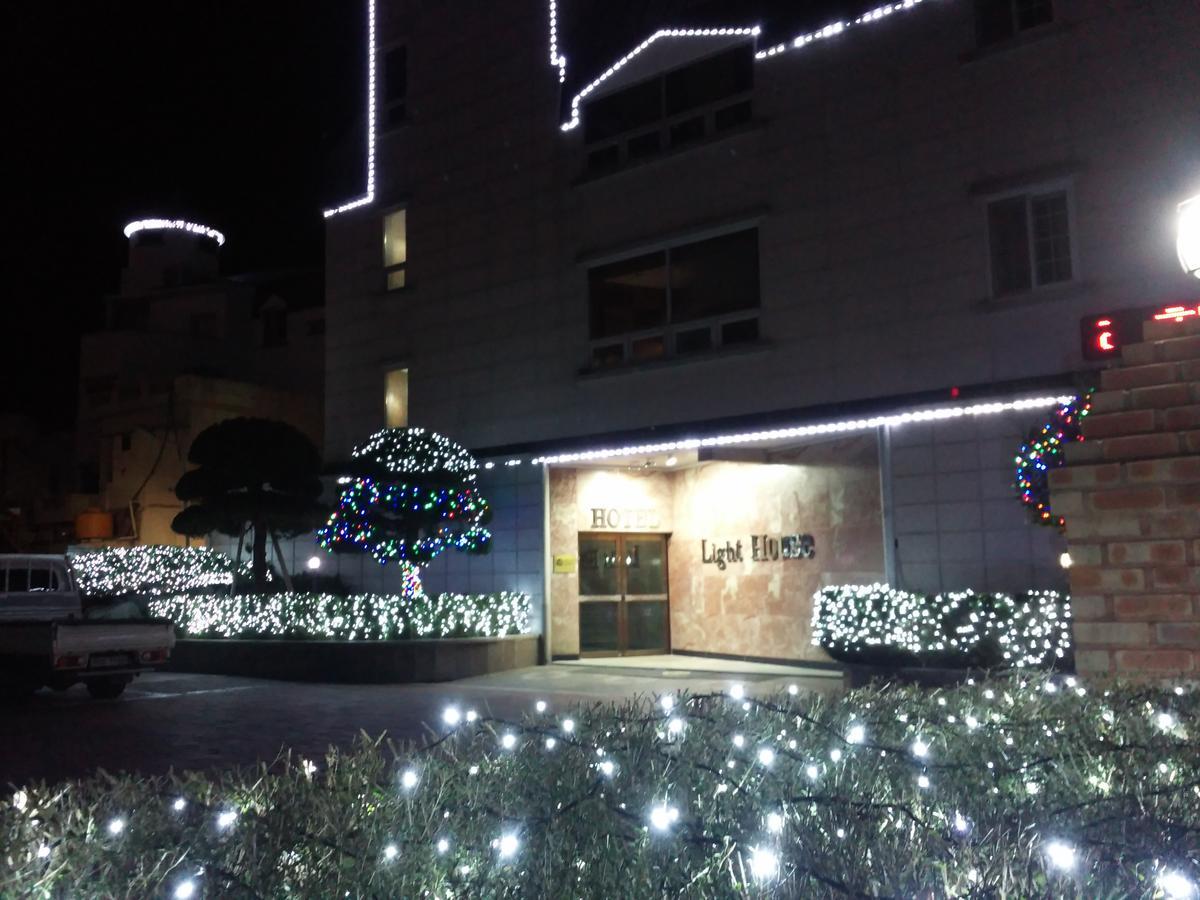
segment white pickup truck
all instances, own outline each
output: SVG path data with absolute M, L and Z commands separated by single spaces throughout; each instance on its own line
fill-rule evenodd
M 112 617 L 112 611 L 84 609 L 79 592 L 65 556 L 0 555 L 0 697 L 21 697 L 44 685 L 61 691 L 81 681 L 95 699 L 117 698 L 136 675 L 166 662 L 175 643 L 173 624 L 164 620 Z

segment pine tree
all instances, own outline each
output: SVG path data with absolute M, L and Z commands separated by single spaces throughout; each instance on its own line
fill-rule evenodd
M 441 435 L 421 428 L 383 429 L 353 451 L 353 461 L 343 478 L 338 506 L 318 534 L 322 546 L 336 552 L 356 551 L 370 553 L 381 565 L 393 561 L 402 567 L 405 579 L 404 592 L 413 596 L 421 591 L 418 569 L 448 549 L 481 554 L 490 551 L 491 533 L 484 527 L 491 517 L 491 508 L 477 486 L 478 462 L 466 449 Z

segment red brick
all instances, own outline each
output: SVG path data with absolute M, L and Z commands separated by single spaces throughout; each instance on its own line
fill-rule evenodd
M 1104 458 L 1103 445 L 1098 442 L 1084 440 L 1067 445 L 1064 449 L 1066 465 L 1083 465 L 1102 462 Z
M 1200 484 L 1184 484 L 1172 488 L 1169 499 L 1172 506 L 1195 507 L 1200 507 Z
M 1164 504 L 1166 495 L 1162 487 L 1133 487 L 1094 491 L 1090 497 L 1092 508 L 1098 511 L 1141 510 L 1151 510 L 1161 508 Z
M 1088 439 L 1096 439 L 1152 432 L 1156 426 L 1155 410 L 1144 409 L 1103 415 L 1090 415 L 1083 420 L 1083 432 Z
M 1185 432 L 1179 436 L 1183 439 L 1184 450 L 1189 453 L 1200 453 L 1200 430 Z
M 1071 598 L 1071 605 L 1072 615 L 1075 621 L 1092 621 L 1109 620 L 1113 617 L 1109 614 L 1109 600 L 1103 596 L 1095 595 L 1076 595 Z M 1076 552 L 1072 547 L 1072 553 Z
M 1085 510 L 1084 495 L 1081 491 L 1068 491 L 1056 490 L 1052 496 L 1052 508 L 1060 515 L 1068 517 L 1074 515 L 1083 514 Z
M 1123 650 L 1116 653 L 1116 669 L 1126 672 L 1147 670 L 1157 672 L 1189 672 L 1194 670 L 1196 660 L 1193 654 L 1185 650 Z
M 1188 405 L 1193 401 L 1188 384 L 1177 383 L 1138 389 L 1131 392 L 1130 396 L 1132 407 L 1143 409 L 1154 409 Z
M 1164 416 L 1164 424 L 1167 430 L 1174 431 L 1190 430 L 1200 428 L 1200 405 L 1193 405 L 1166 409 Z
M 1150 365 L 1124 367 L 1105 370 L 1101 373 L 1101 383 L 1104 390 L 1130 389 L 1175 383 L 1179 380 L 1179 367 L 1173 363 L 1159 363 Z
M 1144 590 L 1145 585 L 1144 571 L 1138 569 L 1122 569 L 1107 567 L 1083 566 L 1072 566 L 1069 577 L 1073 594 L 1104 592 L 1119 593 Z
M 1185 561 L 1186 550 L 1183 540 L 1175 541 L 1145 542 L 1116 542 L 1108 545 L 1108 560 L 1110 564 L 1122 565 L 1155 563 L 1180 564 Z
M 1190 537 L 1200 533 L 1200 512 L 1182 511 L 1143 514 L 1139 517 L 1141 526 L 1140 534 L 1147 537 L 1161 538 L 1166 537 Z
M 1103 458 L 1107 460 L 1121 460 L 1178 455 L 1180 451 L 1179 436 L 1171 433 L 1157 433 L 1126 437 L 1113 437 L 1103 441 Z
M 1164 623 L 1156 626 L 1155 636 L 1159 645 L 1178 646 L 1185 646 L 1200 650 L 1200 623 Z
M 1092 513 L 1083 515 L 1077 515 L 1067 519 L 1066 530 L 1069 539 L 1072 543 L 1091 540 L 1113 538 L 1140 537 L 1145 533 L 1138 517 L 1132 516 L 1116 516 L 1105 514 Z M 1175 536 L 1173 532 L 1166 536 Z
M 1073 628 L 1077 646 L 1085 647 L 1109 646 L 1114 647 L 1133 647 L 1148 646 L 1150 642 L 1150 629 L 1148 624 L 1139 622 L 1075 622 Z
M 1089 487 L 1099 485 L 1110 485 L 1118 483 L 1121 479 L 1121 464 L 1109 464 L 1089 466 L 1081 465 L 1064 467 L 1052 470 L 1048 473 L 1050 488 L 1055 489 L 1062 487 Z
M 1190 618 L 1194 609 L 1191 596 L 1184 594 L 1172 595 L 1148 595 L 1118 596 L 1113 599 L 1114 616 L 1118 619 L 1155 622 L 1160 620 L 1175 621 Z
M 1130 404 L 1130 391 L 1107 391 L 1094 393 L 1091 399 L 1091 414 L 1102 414 L 1121 411 L 1127 409 Z M 1190 402 L 1190 396 L 1186 396 L 1181 400 L 1175 400 L 1165 405 L 1183 405 Z M 1143 389 L 1147 390 L 1157 390 L 1155 389 Z
M 1103 564 L 1103 554 L 1102 549 L 1103 545 L 1099 544 L 1072 542 L 1069 548 L 1070 555 L 1073 563 L 1088 566 L 1097 566 Z
M 1143 328 L 1144 341 L 1150 341 L 1173 339 L 1200 334 L 1200 320 L 1192 319 L 1186 319 L 1181 322 L 1173 320 L 1151 320 L 1144 323 Z
M 1077 650 L 1075 655 L 1076 671 L 1081 674 L 1105 674 L 1113 671 L 1113 661 L 1111 652 L 1106 650 L 1081 651 Z
M 1158 354 L 1158 342 L 1141 342 L 1126 345 L 1121 348 L 1121 363 L 1126 366 L 1138 366 L 1150 364 L 1160 361 Z
M 1200 359 L 1200 335 L 1195 335 L 1164 340 L 1156 345 L 1156 355 L 1159 360 L 1166 361 L 1179 361 Z
M 1179 363 L 1180 380 L 1184 382 L 1193 382 L 1200 381 L 1200 360 L 1193 360 Z
M 1152 569 L 1152 580 L 1155 588 L 1172 590 L 1200 588 L 1200 568 L 1185 566 L 1159 566 Z

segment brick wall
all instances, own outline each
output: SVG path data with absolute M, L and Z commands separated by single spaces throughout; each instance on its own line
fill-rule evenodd
M 1091 414 L 1084 422 L 1085 441 L 1067 449 L 1067 466 L 1051 474 L 1052 504 L 1067 520 L 1067 536 L 1074 565 L 1069 573 L 1074 600 L 1077 667 L 1084 674 L 1133 673 L 1148 675 L 1200 671 L 1200 322 L 1155 322 L 1146 324 L 1144 342 L 1124 348 L 1121 366 L 1103 372 Z

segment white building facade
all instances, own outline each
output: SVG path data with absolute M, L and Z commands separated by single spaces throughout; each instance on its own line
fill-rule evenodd
M 525 590 L 534 598 L 546 658 L 666 651 L 787 660 L 822 660 L 809 639 L 812 591 L 825 585 L 881 579 L 912 590 L 1065 588 L 1059 535 L 1031 525 L 1012 488 L 1014 450 L 1058 398 L 1077 394 L 1103 363 L 1096 322 L 1127 323 L 1196 296 L 1174 257 L 1175 208 L 1200 188 L 1200 6 L 1190 0 L 914 0 L 805 18 L 785 3 L 688 3 L 533 0 L 489 3 L 371 0 L 366 194 L 328 215 L 325 455 L 337 461 L 382 425 L 420 424 L 476 450 L 495 511 L 493 553 L 484 557 L 443 557 L 422 573 L 428 590 Z M 342 556 L 342 577 L 367 589 L 389 588 L 388 572 Z

